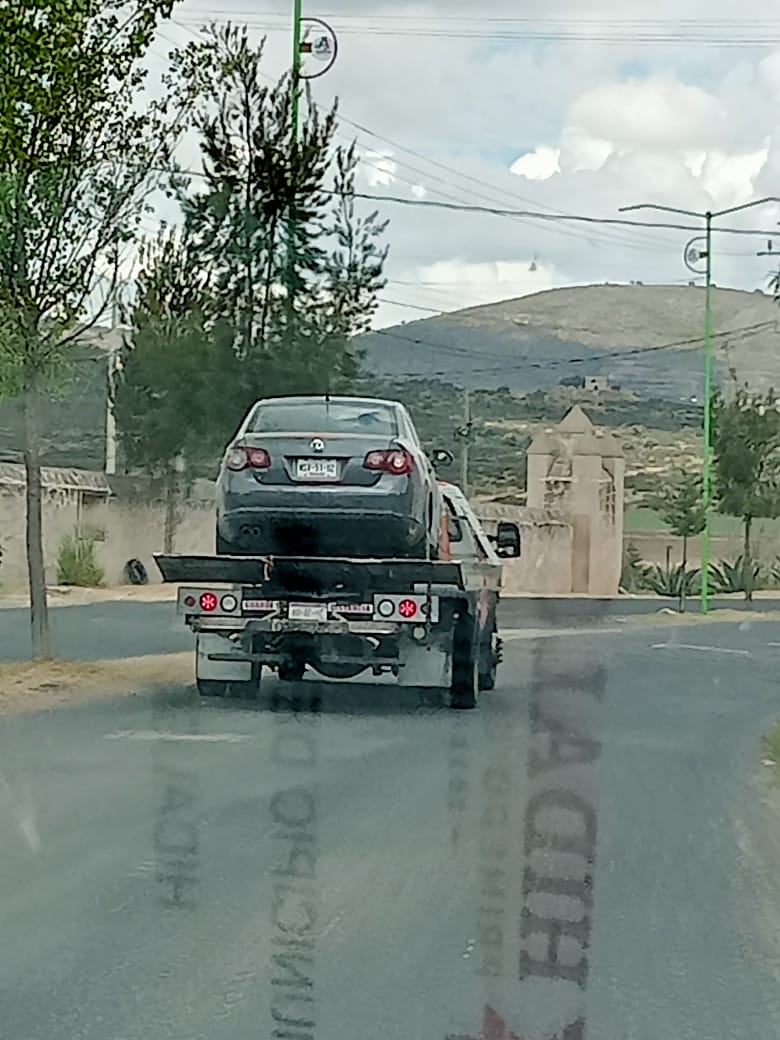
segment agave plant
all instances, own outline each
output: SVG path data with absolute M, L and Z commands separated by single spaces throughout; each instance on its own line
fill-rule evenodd
M 710 568 L 710 583 L 713 591 L 722 594 L 740 593 L 745 591 L 744 572 L 743 564 L 744 558 L 741 553 L 732 563 L 726 560 L 721 561 Z M 752 577 L 751 589 L 760 588 L 766 579 L 759 561 L 752 560 L 750 569 Z
M 701 587 L 701 576 L 699 568 L 685 568 L 681 563 L 674 568 L 670 569 L 656 565 L 648 569 L 645 574 L 645 584 L 648 589 L 658 595 L 676 598 L 680 598 L 684 591 L 686 597 L 698 594 Z

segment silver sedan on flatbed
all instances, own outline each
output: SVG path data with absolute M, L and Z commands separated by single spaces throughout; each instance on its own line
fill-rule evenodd
M 282 555 L 423 558 L 438 558 L 442 502 L 433 465 L 424 451 L 407 409 L 397 401 L 339 396 L 264 398 L 252 406 L 224 455 L 217 483 L 216 553 L 223 555 Z

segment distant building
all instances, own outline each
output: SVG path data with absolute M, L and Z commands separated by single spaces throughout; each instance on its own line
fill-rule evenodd
M 587 376 L 584 381 L 584 390 L 597 392 L 609 389 L 609 381 L 607 377 L 601 376 Z

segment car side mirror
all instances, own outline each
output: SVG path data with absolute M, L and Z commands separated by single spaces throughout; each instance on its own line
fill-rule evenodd
M 521 539 L 520 528 L 516 523 L 507 521 L 502 521 L 498 523 L 495 539 L 496 552 L 499 557 L 506 558 L 516 558 L 521 556 Z
M 451 465 L 454 461 L 454 455 L 446 449 L 437 449 L 431 452 L 430 457 L 434 468 L 445 467 Z

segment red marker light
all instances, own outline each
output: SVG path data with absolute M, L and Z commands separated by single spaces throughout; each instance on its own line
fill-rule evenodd
M 212 612 L 216 610 L 218 605 L 218 598 L 214 593 L 209 592 L 201 594 L 200 598 L 200 606 L 203 611 L 208 612 Z
M 196 603 L 196 599 L 190 595 L 184 598 L 184 602 L 185 606 L 190 607 L 194 607 Z
M 409 619 L 414 617 L 418 611 L 418 607 L 416 601 L 409 599 L 401 601 L 398 606 L 398 610 L 402 617 Z

